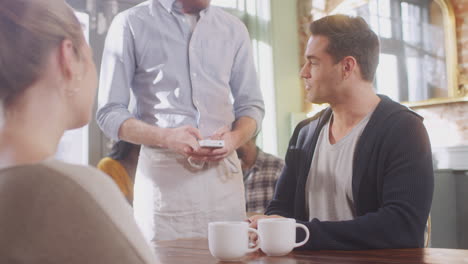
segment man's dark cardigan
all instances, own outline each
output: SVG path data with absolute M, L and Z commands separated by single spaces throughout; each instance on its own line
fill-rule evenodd
M 279 179 L 274 196 L 266 211 L 267 215 L 275 214 L 296 219 L 298 223 L 306 224 L 310 232 L 310 240 L 302 247 L 308 249 L 351 250 L 382 248 L 410 248 L 423 247 L 425 226 L 431 206 L 434 186 L 434 180 L 430 142 L 421 117 L 409 109 L 384 96 L 380 96 L 381 101 L 376 108 L 357 143 L 353 159 L 352 188 L 354 203 L 355 219 L 347 221 L 329 222 L 316 219 L 309 220 L 305 194 L 306 183 L 319 133 L 331 114 L 331 109 L 326 109 L 316 116 L 301 122 L 296 128 L 288 148 L 285 167 Z M 304 231 L 297 230 L 297 240 L 304 239 Z

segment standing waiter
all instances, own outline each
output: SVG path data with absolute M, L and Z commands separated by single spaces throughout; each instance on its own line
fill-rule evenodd
M 245 218 L 245 202 L 241 166 L 234 150 L 249 140 L 259 129 L 264 113 L 264 106 L 255 71 L 248 32 L 240 20 L 218 8 L 209 6 L 211 0 L 150 0 L 117 15 L 111 26 L 107 37 L 102 61 L 97 122 L 106 135 L 115 140 L 123 140 L 142 145 L 136 176 L 134 200 L 135 219 L 149 241 L 206 236 L 208 221 L 241 220 Z M 224 147 L 217 149 L 201 148 L 197 140 L 207 138 L 224 140 Z M 128 107 L 131 92 L 135 95 L 136 105 L 130 112 Z

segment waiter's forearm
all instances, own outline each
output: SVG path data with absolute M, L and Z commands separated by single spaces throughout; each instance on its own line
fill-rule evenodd
M 151 125 L 139 120 L 134 118 L 130 118 L 123 122 L 119 129 L 119 139 L 136 144 L 143 145 L 164 147 L 164 142 L 165 134 L 167 129 Z
M 233 123 L 233 128 L 231 132 L 235 142 L 235 149 L 243 145 L 253 137 L 257 128 L 257 122 L 252 118 L 247 116 L 243 116 L 239 118 Z

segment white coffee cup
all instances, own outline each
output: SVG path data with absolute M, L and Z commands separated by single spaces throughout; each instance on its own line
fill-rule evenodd
M 296 223 L 296 219 L 286 218 L 267 218 L 263 219 L 258 219 L 258 229 L 259 237 L 261 241 L 261 250 L 269 256 L 282 256 L 287 254 L 291 252 L 293 248 L 298 247 L 304 245 L 308 241 L 309 237 L 309 230 L 305 225 Z M 296 243 L 296 229 L 297 227 L 304 229 L 306 236 L 302 242 Z
M 248 253 L 258 250 L 259 246 L 259 240 L 257 240 L 256 246 L 252 248 L 249 248 L 249 232 L 256 233 L 258 237 L 257 230 L 250 228 L 249 227 L 247 222 L 237 221 L 239 222 L 211 222 L 208 226 L 208 235 L 209 249 L 211 254 L 218 259 L 224 261 L 237 261 L 239 260 Z

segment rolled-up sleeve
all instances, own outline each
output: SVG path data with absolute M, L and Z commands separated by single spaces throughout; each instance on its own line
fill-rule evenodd
M 244 25 L 240 24 L 241 31 L 240 38 L 242 40 L 236 54 L 231 73 L 230 85 L 234 100 L 234 111 L 236 120 L 244 115 L 254 119 L 257 125 L 256 134 L 260 131 L 262 122 L 264 115 L 264 104 L 261 91 L 259 87 L 256 70 L 253 59 L 252 48 L 248 32 Z
M 98 110 L 96 116 L 97 123 L 106 136 L 114 140 L 119 140 L 118 134 L 122 123 L 133 116 L 128 109 L 131 93 L 131 85 L 135 69 L 134 43 L 131 30 L 124 12 L 115 17 L 109 29 L 106 39 L 103 53 L 100 76 L 98 100 Z

